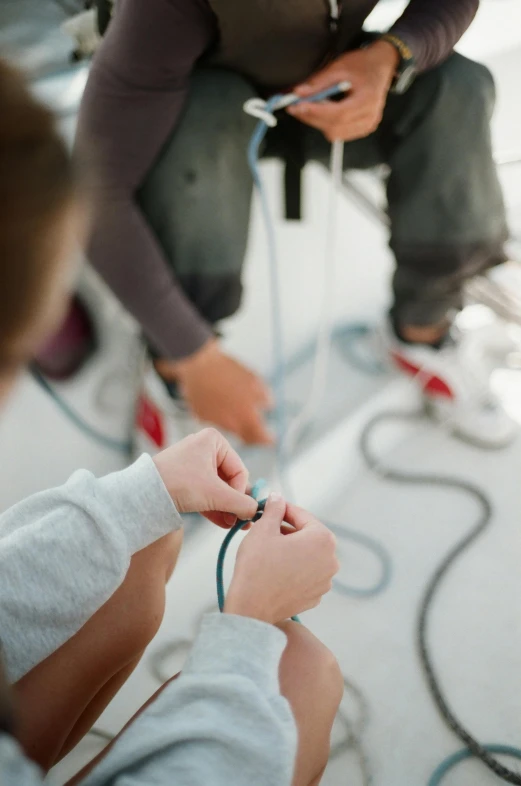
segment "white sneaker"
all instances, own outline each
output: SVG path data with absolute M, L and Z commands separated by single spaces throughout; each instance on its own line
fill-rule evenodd
M 521 326 L 497 315 L 489 307 L 482 305 L 471 305 L 465 307 L 456 317 L 455 324 L 460 333 L 480 343 L 483 351 L 483 356 L 491 371 L 497 368 L 519 367 L 518 359 L 521 352 Z
M 155 370 L 152 363 L 148 363 L 144 375 L 141 389 L 136 408 L 134 440 L 134 448 L 137 456 L 144 452 L 154 455 L 161 450 L 202 429 L 204 425 L 191 414 L 181 398 L 176 397 L 172 389 L 172 396 L 168 391 L 164 383 Z
M 490 386 L 490 362 L 486 356 L 487 344 L 483 330 L 463 332 L 454 329 L 444 345 L 439 350 L 424 344 L 409 344 L 398 339 L 391 325 L 387 324 L 384 331 L 384 341 L 392 362 L 398 369 L 412 377 L 423 392 L 428 411 L 445 427 L 452 433 L 478 446 L 485 448 L 500 448 L 509 444 L 517 434 L 519 426 L 506 412 Z

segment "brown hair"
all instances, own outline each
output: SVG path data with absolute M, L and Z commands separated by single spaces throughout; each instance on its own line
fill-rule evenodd
M 41 288 L 54 260 L 42 250 L 42 238 L 60 212 L 73 197 L 75 178 L 71 158 L 57 132 L 52 113 L 33 98 L 20 75 L 0 60 L 0 364 L 9 363 L 8 352 L 9 341 L 22 330 L 39 300 Z

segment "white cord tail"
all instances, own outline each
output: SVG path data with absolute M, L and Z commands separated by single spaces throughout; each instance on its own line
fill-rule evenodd
M 334 309 L 338 231 L 338 198 L 342 184 L 344 142 L 335 140 L 331 148 L 330 165 L 331 183 L 326 225 L 324 269 L 323 299 L 317 338 L 315 356 L 310 393 L 302 409 L 288 428 L 286 451 L 291 452 L 295 445 L 301 432 L 312 419 L 323 398 L 326 389 L 334 315 Z

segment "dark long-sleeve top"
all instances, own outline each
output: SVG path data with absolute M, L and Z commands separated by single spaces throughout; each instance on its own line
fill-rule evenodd
M 212 330 L 181 290 L 164 255 L 135 199 L 135 195 L 160 150 L 176 125 L 187 91 L 190 74 L 200 58 L 215 42 L 218 35 L 216 19 L 206 0 L 120 0 L 117 11 L 93 64 L 83 100 L 79 121 L 79 141 L 91 144 L 99 164 L 100 193 L 89 248 L 89 259 L 119 299 L 142 326 L 149 339 L 165 357 L 178 358 L 192 354 L 212 335 Z M 419 70 L 432 68 L 447 58 L 475 15 L 480 0 L 411 0 L 392 31 L 412 47 Z M 366 5 L 368 0 L 345 0 L 349 3 Z

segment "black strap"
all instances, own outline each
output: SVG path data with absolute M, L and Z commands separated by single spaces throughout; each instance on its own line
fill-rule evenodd
M 285 216 L 287 220 L 300 220 L 302 216 L 301 202 L 302 186 L 302 171 L 306 162 L 304 143 L 304 137 L 302 125 L 295 119 L 285 115 L 279 119 L 279 138 L 282 149 L 280 153 L 285 164 L 284 177 L 285 205 Z
M 96 0 L 97 16 L 97 22 L 99 34 L 103 36 L 107 29 L 111 19 L 112 13 L 112 4 L 111 0 Z
M 302 217 L 301 202 L 302 176 L 302 171 L 303 167 L 300 162 L 296 162 L 288 157 L 285 162 L 284 180 L 285 198 L 285 216 L 287 220 L 300 220 Z

